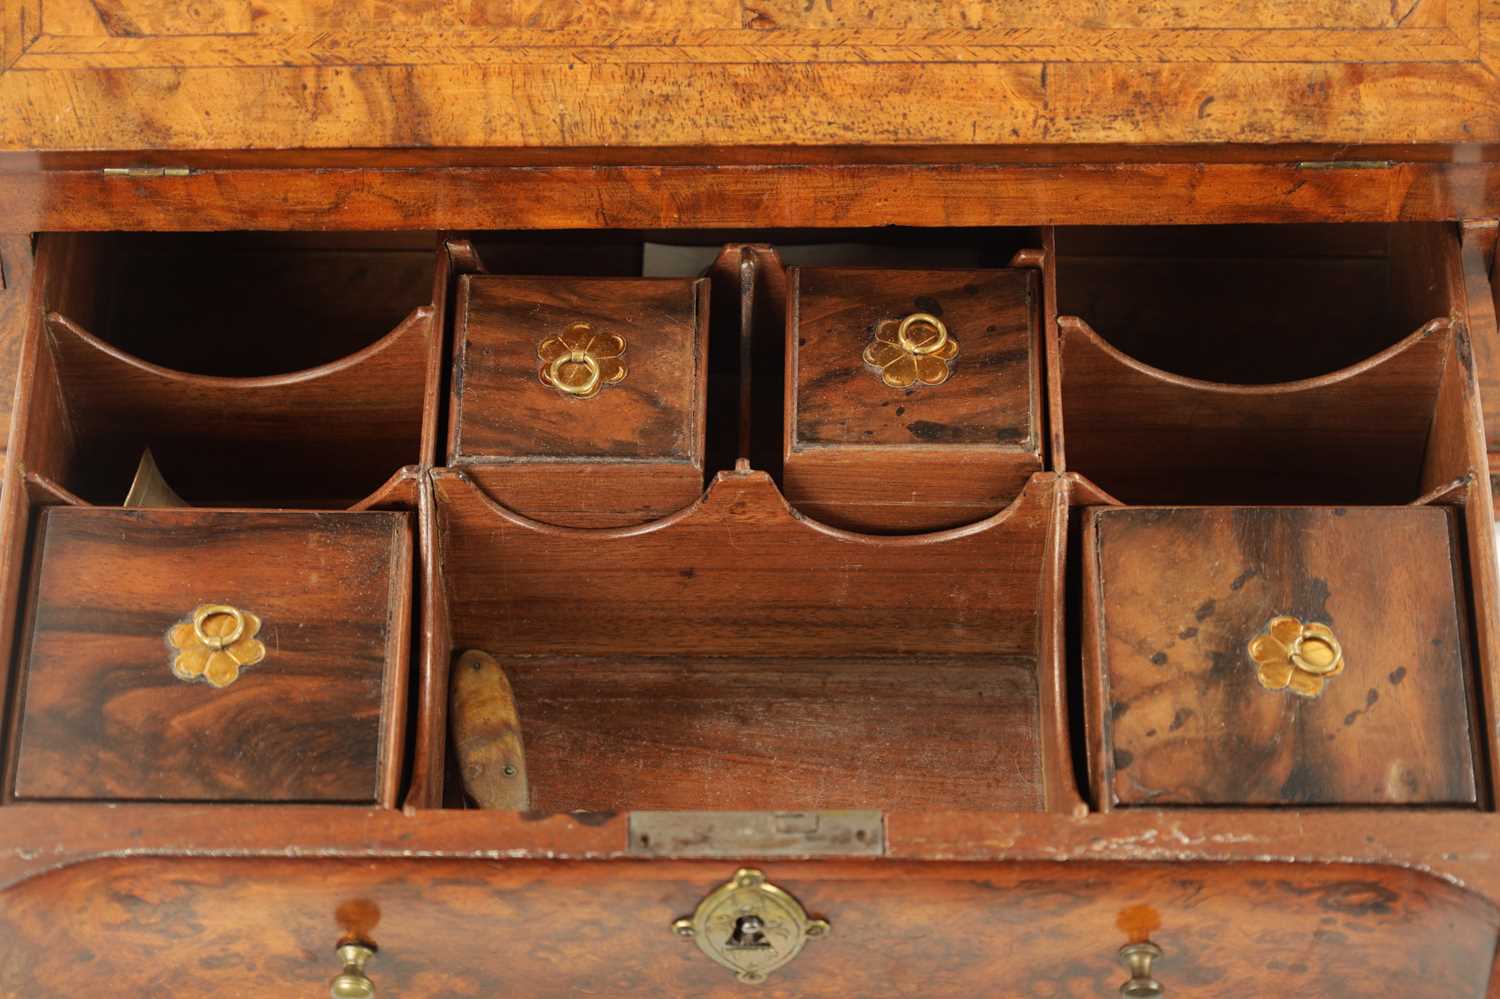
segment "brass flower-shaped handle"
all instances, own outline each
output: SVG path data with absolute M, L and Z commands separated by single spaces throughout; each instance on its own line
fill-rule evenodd
M 578 322 L 569 326 L 563 333 L 543 339 L 538 345 L 537 353 L 542 362 L 538 377 L 542 383 L 565 394 L 584 399 L 595 397 L 604 386 L 618 383 L 625 378 L 626 369 L 620 359 L 626 348 L 625 340 L 619 335 L 596 333 L 588 323 Z
M 1252 639 L 1248 646 L 1249 654 L 1258 667 L 1258 679 L 1263 686 L 1272 690 L 1289 689 L 1292 693 L 1305 697 L 1316 697 L 1321 693 L 1327 681 L 1342 672 L 1345 664 L 1341 645 L 1327 625 L 1315 622 L 1305 624 L 1296 617 L 1279 615 L 1269 622 L 1264 632 Z
M 266 647 L 255 637 L 262 626 L 258 616 L 226 604 L 205 604 L 196 608 L 188 618 L 172 626 L 167 633 L 167 641 L 175 651 L 171 665 L 174 675 L 186 682 L 202 679 L 215 688 L 227 687 L 239 677 L 241 668 L 254 665 L 265 659 Z
M 885 320 L 877 325 L 874 340 L 863 352 L 863 362 L 879 371 L 882 382 L 891 388 L 908 388 L 917 384 L 940 385 L 948 379 L 951 373 L 949 362 L 958 354 L 958 343 L 951 336 L 945 323 L 939 317 L 926 313 L 913 313 L 900 320 Z

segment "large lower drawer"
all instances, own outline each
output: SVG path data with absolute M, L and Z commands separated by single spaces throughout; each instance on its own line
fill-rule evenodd
M 725 862 L 506 862 L 425 859 L 357 860 L 127 858 L 86 862 L 20 882 L 0 896 L 0 995 L 29 997 L 103 992 L 124 996 L 318 996 L 339 969 L 339 938 L 362 938 L 378 948 L 366 971 L 384 996 L 694 997 L 1094 997 L 1115 995 L 1125 977 L 1120 946 L 1148 938 L 1163 951 L 1153 970 L 1168 996 L 1483 997 L 1496 945 L 1497 912 L 1450 882 L 1406 869 L 1349 865 L 1223 864 L 770 862 L 760 865 L 768 877 L 832 927 L 755 991 L 676 934 L 672 925 L 736 872 Z

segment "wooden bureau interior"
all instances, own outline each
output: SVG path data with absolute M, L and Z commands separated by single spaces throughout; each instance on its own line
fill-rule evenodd
M 510 5 L 49 3 L 0 0 L 0 396 L 10 398 L 0 493 L 0 633 L 9 651 L 0 714 L 0 999 L 109 991 L 123 995 L 661 997 L 824 999 L 1294 995 L 1500 999 L 1500 571 L 1494 491 L 1500 475 L 1500 7 L 1488 2 L 1012 6 L 821 2 Z
M 596 850 L 598 822 L 625 819 L 625 856 L 882 855 L 906 829 L 921 831 L 901 856 L 940 859 L 972 850 L 970 815 L 1083 817 L 1154 807 L 1216 823 L 1223 808 L 1318 808 L 1369 816 L 1489 815 L 1494 803 L 1493 669 L 1482 609 L 1493 599 L 1493 517 L 1471 355 L 1473 268 L 1456 225 L 1429 223 L 535 232 L 42 233 L 39 239 L 13 446 L 24 485 L 10 557 L 21 560 L 6 809 L 188 806 L 237 811 L 281 803 L 278 829 L 328 821 L 315 802 L 373 802 L 395 816 L 479 811 L 456 746 L 450 683 L 482 652 L 498 663 L 513 698 L 515 755 L 485 777 L 524 821 L 474 826 L 486 849 L 531 854 L 531 822 L 558 815 L 549 851 Z M 266 650 L 221 678 L 183 661 L 177 633 L 224 650 L 194 615 L 210 604 L 252 613 Z M 1350 661 L 1328 676 L 1258 663 L 1255 641 L 1307 626 L 1340 628 Z M 188 510 L 122 507 L 145 449 Z M 910 313 L 955 343 L 919 369 L 924 343 L 895 328 Z M 764 814 L 776 832 L 730 831 L 732 814 Z M 785 491 L 793 462 L 804 509 Z
M 1477 496 L 1468 435 L 1476 419 L 1453 329 L 1463 318 L 1458 232 L 1432 224 L 1339 225 L 566 234 L 449 233 L 43 235 L 36 293 L 43 305 L 21 441 L 32 508 L 119 506 L 144 448 L 186 502 L 208 508 L 263 508 L 407 510 L 428 542 L 407 587 L 423 596 L 423 627 L 408 634 L 415 656 L 411 751 L 386 746 L 409 805 L 465 807 L 446 747 L 449 661 L 468 648 L 496 656 L 514 689 L 534 811 L 910 809 L 1073 812 L 1093 766 L 1082 750 L 1109 727 L 1100 715 L 1077 727 L 1094 694 L 1072 657 L 1099 613 L 1068 581 L 1084 568 L 1075 537 L 1082 511 L 1117 505 L 1436 507 L 1464 512 Z M 861 355 L 882 318 L 910 311 L 947 316 L 957 349 L 951 382 L 891 387 Z M 640 373 L 592 399 L 569 397 L 538 380 L 537 345 L 581 319 L 631 342 L 619 357 Z M 868 507 L 846 484 L 911 474 L 960 489 L 973 462 L 991 504 L 939 508 L 940 530 L 856 533 L 825 521 L 888 516 L 898 526 L 932 497 Z M 1452 565 L 1458 694 L 1432 722 L 1472 727 L 1485 663 L 1473 650 L 1466 528 L 1455 519 L 1453 549 L 1411 555 Z M 697 483 L 662 512 L 639 493 L 668 471 L 635 472 L 665 445 L 638 438 L 662 391 L 677 394 L 660 416 Z M 1020 431 L 944 425 L 943 394 L 974 380 L 1020 397 Z M 814 376 L 775 372 L 810 342 L 786 331 L 845 286 L 884 305 L 826 313 Z M 1039 451 L 1048 408 L 1053 461 L 1017 474 L 982 458 L 1020 440 Z M 821 518 L 788 502 L 781 489 L 788 459 L 819 456 L 803 487 Z M 838 376 L 840 414 L 803 417 L 824 369 Z M 1486 740 L 1466 738 L 1465 772 L 1485 774 Z M 993 332 L 1013 300 L 1033 317 L 1010 333 Z M 27 744 L 29 690 L 23 674 L 16 704 L 20 745 Z M 652 337 L 677 337 L 682 363 L 651 355 Z M 544 508 L 520 513 L 498 500 L 519 488 Z M 108 699 L 73 725 L 115 725 Z M 794 419 L 812 442 L 778 451 Z M 212 571 L 180 599 L 213 598 Z M 35 590 L 22 609 L 23 633 L 36 625 Z M 519 453 L 500 464 L 479 451 L 499 446 Z M 33 572 L 45 575 L 51 550 L 39 546 Z

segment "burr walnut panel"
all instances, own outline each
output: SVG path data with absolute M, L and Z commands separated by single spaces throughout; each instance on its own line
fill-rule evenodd
M 1085 519 L 1083 615 L 1096 790 L 1102 802 L 1126 805 L 1425 804 L 1474 805 L 1477 795 L 1468 625 L 1460 603 L 1463 573 L 1451 510 L 1430 507 L 1353 508 L 1139 508 L 1091 510 Z M 1328 626 L 1344 660 L 1320 643 L 1310 658 L 1283 662 L 1262 636 L 1268 629 L 1287 645 L 1285 618 Z
M 922 0 L 875 4 L 766 0 L 578 5 L 384 2 L 161 5 L 131 0 L 109 2 L 7 0 L 0 8 L 0 106 L 16 110 L 0 121 L 0 149 L 276 149 L 418 147 L 620 147 L 937 144 L 1494 142 L 1500 135 L 1500 105 L 1494 85 L 1499 14 L 1483 0 L 1386 4 L 1329 0 L 1292 6 L 1245 0 L 1169 5 L 1062 0 L 1030 5 L 948 5 Z
M 735 871 L 733 862 L 679 861 L 542 862 L 518 860 L 111 858 L 40 875 L 0 895 L 0 933 L 33 959 L 0 963 L 0 993 L 21 997 L 103 990 L 128 995 L 300 996 L 322 994 L 339 966 L 333 945 L 349 935 L 378 948 L 367 969 L 380 994 L 407 997 L 515 995 L 544 999 L 593 994 L 623 999 L 670 996 L 737 999 L 748 989 L 672 932 L 672 924 Z M 803 999 L 1012 996 L 1089 999 L 1115 994 L 1126 975 L 1116 955 L 1121 945 L 1150 936 L 1165 952 L 1155 971 L 1171 997 L 1304 995 L 1348 999 L 1478 999 L 1485 995 L 1496 941 L 1496 910 L 1462 888 L 1421 872 L 1370 865 L 1014 863 L 778 862 L 761 863 L 767 875 L 833 931 L 771 977 L 764 994 Z

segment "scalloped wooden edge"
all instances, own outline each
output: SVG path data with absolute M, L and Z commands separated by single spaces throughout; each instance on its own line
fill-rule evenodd
M 407 335 L 411 329 L 430 323 L 436 311 L 432 304 L 417 306 L 390 331 L 361 349 L 320 365 L 287 373 L 246 378 L 197 374 L 154 364 L 122 350 L 105 341 L 62 313 L 53 311 L 46 315 L 46 328 L 51 337 L 63 332 L 107 357 L 140 372 L 169 381 L 195 384 L 203 386 L 247 390 L 281 387 L 318 379 L 356 367 L 389 349 Z
M 1320 389 L 1357 377 L 1385 364 L 1432 336 L 1442 334 L 1452 336 L 1455 324 L 1449 316 L 1430 320 L 1394 344 L 1353 364 L 1310 378 L 1279 383 L 1249 384 L 1215 382 L 1172 373 L 1145 363 L 1117 348 L 1101 335 L 1085 320 L 1078 316 L 1060 315 L 1057 319 L 1060 348 L 1066 348 L 1068 335 L 1080 337 L 1091 347 L 1122 366 L 1148 377 L 1173 385 L 1198 391 L 1247 396 L 1273 396 Z M 1062 362 L 1065 367 L 1068 358 L 1064 356 Z
M 531 519 L 508 508 L 496 500 L 476 481 L 458 467 L 439 467 L 431 470 L 434 484 L 439 485 L 445 480 L 461 481 L 476 494 L 496 516 L 518 527 L 544 534 L 606 540 L 633 537 L 667 529 L 700 515 L 711 516 L 724 501 L 730 484 L 748 485 L 765 490 L 779 512 L 784 513 L 787 519 L 828 537 L 845 542 L 895 548 L 953 541 L 984 532 L 1005 522 L 1030 503 L 1041 504 L 1035 497 L 1040 481 L 1057 479 L 1055 472 L 1043 471 L 1032 473 L 1021 491 L 1005 508 L 990 516 L 971 523 L 941 531 L 899 535 L 867 534 L 833 527 L 803 514 L 790 504 L 769 473 L 757 470 L 720 471 L 694 503 L 662 518 L 624 527 L 594 528 L 565 527 Z

